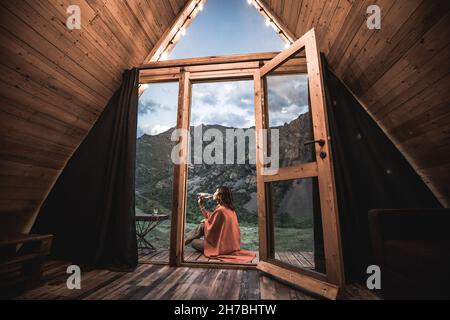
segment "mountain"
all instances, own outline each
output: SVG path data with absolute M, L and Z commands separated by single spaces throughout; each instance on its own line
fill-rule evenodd
M 240 221 L 257 223 L 256 186 L 256 165 L 248 163 L 248 154 L 249 150 L 247 142 L 246 151 L 246 164 L 221 165 L 193 164 L 189 164 L 187 190 L 188 195 L 187 208 L 187 221 L 195 222 L 201 219 L 198 212 L 197 199 L 197 192 L 206 192 L 213 193 L 218 186 L 227 186 L 232 189 L 234 201 Z M 136 208 L 144 212 L 152 212 L 155 207 L 161 212 L 171 213 L 173 173 L 173 165 L 171 159 L 171 153 L 175 143 L 170 140 L 174 127 L 166 132 L 156 135 L 143 135 L 137 139 L 136 172 Z M 300 222 L 307 219 L 312 209 L 311 189 L 311 180 L 306 179 L 298 181 L 293 180 L 272 184 L 273 207 L 281 223 Z M 309 113 L 301 115 L 289 123 L 270 129 L 279 129 L 280 145 L 280 167 L 288 166 L 313 161 L 313 146 L 303 146 L 304 142 L 312 139 Z M 204 132 L 210 129 L 216 129 L 223 133 L 223 138 L 227 129 L 235 129 L 218 125 L 206 125 L 196 129 Z M 193 160 L 194 152 L 192 144 L 191 149 L 191 157 Z M 191 137 L 194 137 L 194 127 L 191 127 Z M 203 142 L 203 148 L 210 144 L 212 142 Z M 212 209 L 213 205 L 211 202 L 208 206 Z M 236 140 L 234 146 L 236 151 Z M 225 151 L 225 141 L 223 143 Z

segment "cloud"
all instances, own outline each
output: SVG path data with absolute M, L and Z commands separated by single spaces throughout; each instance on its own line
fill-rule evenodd
M 191 125 L 196 126 L 201 124 L 208 125 L 220 125 L 237 128 L 247 128 L 255 126 L 253 81 L 235 81 L 233 82 L 205 83 L 194 84 L 192 91 L 191 118 Z M 308 86 L 307 77 L 302 75 L 295 75 L 291 76 L 280 76 L 268 77 L 269 118 L 270 126 L 279 126 L 296 119 L 299 115 L 308 111 Z M 151 85 L 143 94 L 139 101 L 138 136 L 145 134 L 156 135 L 176 126 L 178 91 L 178 84 L 169 84 Z
M 139 137 L 144 134 L 153 135 L 161 133 L 176 126 L 178 97 L 178 85 L 173 83 L 163 83 L 161 84 L 151 84 L 144 92 L 139 99 L 138 120 L 138 127 L 137 136 Z
M 290 75 L 288 76 L 276 76 L 268 77 L 267 81 L 269 106 L 269 122 L 270 126 L 279 126 L 290 122 L 298 117 L 302 113 L 308 112 L 309 108 L 308 93 L 308 85 L 307 76 L 303 75 Z
M 229 127 L 240 128 L 244 128 L 248 127 L 249 121 L 250 119 L 244 117 L 240 114 L 236 113 L 226 113 L 219 118 L 214 114 L 209 114 L 204 117 L 203 117 L 202 121 L 206 123 L 212 123 L 221 125 Z
M 193 86 L 193 91 L 191 113 L 191 125 L 195 126 L 200 124 L 209 125 L 217 124 L 229 127 L 244 128 L 254 126 L 253 95 L 253 83 L 250 81 L 234 81 L 236 82 L 207 83 L 197 84 Z
M 170 111 L 174 108 L 172 107 L 166 106 L 151 99 L 147 99 L 143 101 L 139 99 L 139 106 L 138 111 L 139 109 L 139 114 L 153 113 L 157 113 L 163 111 Z

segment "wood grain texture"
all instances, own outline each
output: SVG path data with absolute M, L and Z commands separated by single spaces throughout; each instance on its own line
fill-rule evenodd
M 122 72 L 126 69 L 140 65 L 186 4 L 187 0 L 72 0 L 20 0 L 16 1 L 0 0 L 0 7 L 0 213 L 0 231 L 28 232 L 41 204 L 69 159 L 85 137 L 101 113 L 110 98 L 120 85 Z M 65 25 L 69 15 L 66 11 L 69 5 L 78 5 L 81 10 L 81 30 L 69 30 Z
M 18 232 L 28 231 L 40 206 L 65 165 L 100 115 L 108 100 L 119 86 L 123 70 L 146 63 L 145 59 L 185 7 L 187 0 L 137 0 L 133 1 L 113 0 L 0 0 L 0 229 Z M 319 44 L 319 49 L 325 53 L 333 70 L 345 83 L 388 135 L 443 204 L 450 206 L 450 145 L 449 76 L 450 3 L 446 0 L 352 0 L 260 0 L 296 39 L 314 26 Z M 382 30 L 370 30 L 365 27 L 367 4 L 378 4 L 382 12 Z M 65 11 L 69 5 L 80 5 L 82 25 L 81 30 L 68 30 L 65 25 L 68 15 Z
M 403 154 L 444 206 L 450 206 L 450 177 L 448 173 L 450 148 L 449 86 L 450 48 L 450 2 L 443 0 L 430 1 L 422 0 L 353 0 L 306 0 L 298 1 L 276 0 L 261 0 L 296 38 L 301 37 L 308 29 L 315 28 L 320 50 L 324 52 L 333 71 L 348 87 Z M 366 27 L 367 7 L 374 4 L 381 8 L 382 17 L 380 30 L 370 30 Z
M 82 290 L 68 290 L 66 284 L 67 278 L 66 269 L 69 264 L 61 261 L 50 261 L 45 264 L 44 271 L 44 279 L 39 286 L 33 289 L 24 291 L 9 292 L 7 297 L 22 300 L 162 300 L 196 300 L 200 299 L 225 300 L 314 300 L 318 298 L 303 291 L 280 282 L 255 270 L 246 270 L 193 268 L 183 267 L 177 268 L 151 264 L 140 264 L 134 272 L 129 273 L 113 272 L 105 270 L 95 270 L 82 273 Z M 378 297 L 359 285 L 351 285 L 343 289 L 339 299 L 378 300 Z

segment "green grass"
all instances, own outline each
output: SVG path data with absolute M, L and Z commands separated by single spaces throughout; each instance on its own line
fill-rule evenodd
M 292 250 L 313 251 L 313 232 L 312 228 L 303 228 L 281 227 L 279 228 L 275 228 L 275 250 L 278 251 Z M 254 251 L 258 251 L 259 240 L 258 235 L 258 227 L 256 224 L 246 223 L 240 223 L 241 237 L 241 248 L 244 249 Z M 147 238 L 157 249 L 169 249 L 170 235 L 170 222 L 164 222 L 151 231 Z M 196 225 L 195 223 L 186 223 L 186 232 L 191 231 Z

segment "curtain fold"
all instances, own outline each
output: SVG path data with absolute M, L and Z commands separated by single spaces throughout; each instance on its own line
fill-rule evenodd
M 372 209 L 391 208 L 441 208 L 439 202 L 400 152 L 348 90 L 330 70 L 323 55 L 322 56 L 326 92 L 327 112 L 336 184 L 344 259 L 347 279 L 357 281 L 367 278 L 366 269 L 369 265 L 374 264 L 371 247 L 368 222 L 368 211 Z
M 64 259 L 80 265 L 86 269 L 97 268 L 108 268 L 113 270 L 130 271 L 136 267 L 138 259 L 135 226 L 135 209 L 134 204 L 136 137 L 138 93 L 138 69 L 124 71 L 121 86 L 114 95 L 85 139 L 70 159 L 41 208 L 33 229 L 34 233 L 50 233 L 55 235 L 52 255 L 60 259 Z

